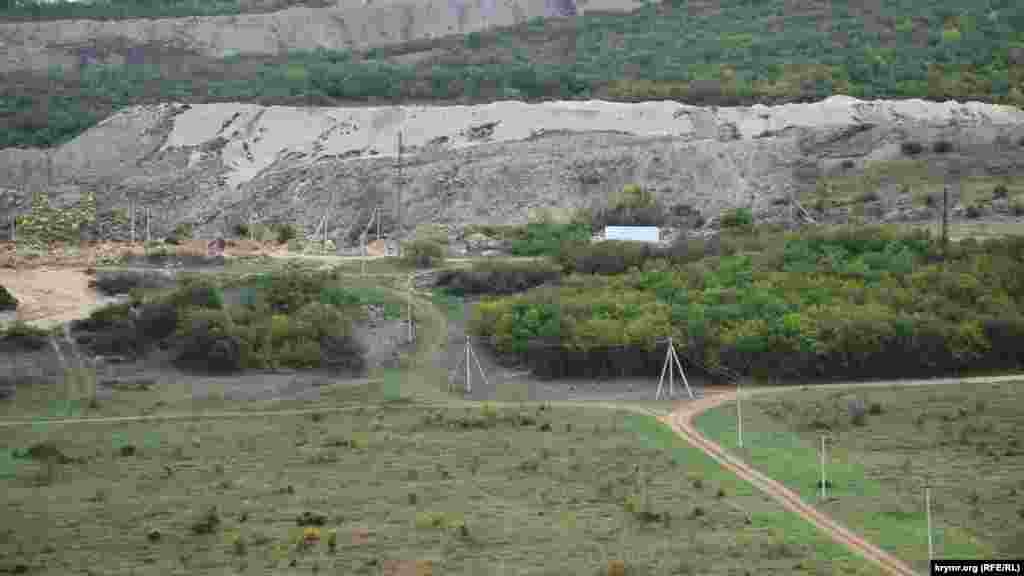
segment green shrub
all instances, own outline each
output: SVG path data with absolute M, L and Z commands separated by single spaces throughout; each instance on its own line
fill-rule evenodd
M 224 308 L 223 291 L 213 281 L 200 277 L 183 279 L 181 287 L 170 296 L 168 302 L 178 308 L 195 307 L 219 310 Z
M 558 256 L 557 261 L 566 273 L 611 275 L 620 274 L 634 267 L 640 268 L 649 260 L 664 257 L 665 252 L 659 248 L 648 243 L 611 240 L 607 240 L 591 244 L 566 246 Z
M 174 334 L 178 321 L 178 309 L 172 304 L 165 302 L 154 302 L 143 304 L 135 323 L 140 339 L 149 342 L 160 341 Z
M 194 226 L 190 223 L 180 223 L 173 228 L 172 236 L 180 240 L 188 239 L 192 239 L 194 234 Z
M 444 249 L 439 243 L 422 240 L 415 240 L 404 245 L 402 260 L 408 265 L 418 268 L 430 268 L 440 266 L 444 261 Z
M 858 196 L 858 201 L 862 203 L 867 203 L 880 201 L 881 197 L 877 191 L 868 191 L 863 193 Z
M 566 245 L 576 245 L 586 243 L 590 241 L 592 226 L 579 222 L 573 223 L 532 222 L 521 228 L 510 232 L 510 252 L 516 256 L 554 256 Z
M 18 305 L 18 300 L 4 287 L 0 284 L 0 312 L 5 311 L 11 311 L 16 309 Z
M 593 211 L 590 222 L 593 229 L 602 229 L 607 226 L 663 226 L 667 219 L 667 213 L 663 205 L 650 190 L 645 190 L 633 183 L 624 187 L 622 191 L 610 197 L 606 207 Z
M 950 153 L 953 149 L 953 145 L 951 142 L 944 140 L 940 140 L 933 143 L 932 149 L 934 153 L 941 154 Z
M 288 223 L 280 224 L 276 227 L 276 239 L 278 244 L 281 245 L 287 244 L 291 241 L 297 238 L 298 234 L 296 227 L 292 224 Z
M 287 314 L 295 311 L 310 302 L 317 301 L 330 291 L 329 284 L 333 282 L 330 272 L 305 270 L 297 268 L 287 268 L 281 271 L 262 276 L 253 282 L 253 286 L 261 290 L 263 300 L 273 312 Z
M 180 346 L 177 362 L 184 367 L 211 372 L 231 372 L 241 368 L 241 341 L 233 333 L 233 325 L 229 316 L 224 310 L 201 308 L 189 308 L 181 318 L 177 330 Z
M 901 144 L 901 150 L 905 155 L 910 156 L 915 156 L 919 154 L 923 151 L 923 146 L 919 142 L 913 141 L 906 141 Z
M 108 329 L 118 322 L 131 320 L 132 316 L 131 310 L 132 308 L 132 303 L 121 303 L 108 305 L 95 310 L 90 314 L 88 318 L 72 322 L 72 329 L 94 332 Z
M 1012 213 L 1017 216 L 1024 215 L 1024 197 L 1019 196 L 1014 198 L 1011 202 L 1010 208 Z
M 243 223 L 238 223 L 233 227 L 233 231 L 235 236 L 241 238 L 249 238 L 250 234 L 250 228 L 247 223 L 241 222 Z
M 561 277 L 560 271 L 555 265 L 539 263 L 499 262 L 485 262 L 476 264 L 470 270 L 462 269 L 446 270 L 439 275 L 435 285 L 447 289 L 452 295 L 461 296 L 479 294 L 508 294 L 525 291 L 543 284 L 557 283 Z
M 993 194 L 993 199 L 1000 199 L 1009 197 L 1009 192 L 1007 186 L 1003 184 L 999 184 L 994 187 Z
M 738 208 L 727 212 L 722 215 L 720 223 L 722 228 L 726 229 L 733 228 L 751 228 L 753 225 L 753 215 L 751 210 L 747 208 Z
M 49 332 L 36 328 L 21 321 L 17 320 L 3 331 L 2 340 L 7 343 L 13 344 L 20 347 L 31 350 L 39 350 L 49 345 Z

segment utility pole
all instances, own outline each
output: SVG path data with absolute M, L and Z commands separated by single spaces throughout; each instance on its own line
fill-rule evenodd
M 821 437 L 821 497 L 822 501 L 825 501 L 827 497 L 827 482 L 825 468 L 825 462 L 826 458 L 825 454 L 826 446 L 826 438 L 823 434 Z
M 930 486 L 925 485 L 925 493 L 926 513 L 928 537 L 928 557 L 930 562 L 934 558 L 931 514 L 930 499 Z
M 742 400 L 742 378 L 737 379 L 737 416 L 738 438 L 738 444 L 739 448 L 743 448 L 742 421 L 741 398 Z
M 948 214 L 949 192 L 949 185 L 946 183 L 943 190 L 943 200 L 942 223 L 942 235 L 943 257 L 946 257 L 948 250 Z
M 395 224 L 396 236 L 398 230 L 402 230 L 402 214 L 401 210 L 402 194 L 402 190 L 404 183 L 402 176 L 402 153 L 403 149 L 402 134 L 400 130 L 397 135 L 397 178 L 396 189 L 395 212 Z M 397 246 L 397 237 L 396 244 Z
M 129 207 L 131 214 L 131 233 L 130 240 L 132 245 L 136 244 L 135 243 L 135 204 L 134 200 L 129 200 Z
M 413 322 L 412 309 L 412 292 L 414 275 L 410 274 L 407 294 L 408 316 L 408 337 L 411 344 L 414 340 Z

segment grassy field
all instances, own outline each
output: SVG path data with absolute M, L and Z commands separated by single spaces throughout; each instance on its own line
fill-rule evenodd
M 919 569 L 927 569 L 927 535 L 923 485 L 928 477 L 933 487 L 933 518 L 936 555 L 941 558 L 1019 557 L 1024 551 L 1024 534 L 1018 526 L 1024 510 L 1018 491 L 1024 491 L 1024 459 L 1018 445 L 1024 435 L 1019 400 L 1024 382 L 995 385 L 968 384 L 900 389 L 885 388 L 866 391 L 839 391 L 813 390 L 751 397 L 743 405 L 745 448 L 738 449 L 735 404 L 711 410 L 696 419 L 701 431 L 766 474 L 799 493 L 808 502 L 819 503 L 820 434 L 831 435 L 826 472 L 832 487 L 829 501 L 818 505 L 833 517 Z M 867 410 L 862 424 L 853 421 L 849 399 L 860 398 Z
M 69 427 L 41 425 L 0 431 L 3 516 L 19 520 L 0 530 L 0 555 L 12 570 L 20 564 L 39 574 L 64 574 L 87 565 L 91 574 L 337 573 L 379 574 L 388 561 L 431 561 L 437 574 L 591 574 L 619 559 L 636 574 L 733 574 L 755 564 L 765 574 L 869 574 L 865 565 L 692 449 L 650 417 L 581 409 L 553 408 L 429 410 L 410 406 L 368 407 L 353 413 L 186 423 L 142 423 Z M 322 523 L 319 541 L 303 545 L 302 514 Z M 329 544 L 331 531 L 337 534 L 334 549 Z

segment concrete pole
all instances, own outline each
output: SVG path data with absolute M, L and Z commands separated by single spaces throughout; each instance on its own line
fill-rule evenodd
M 928 557 L 930 562 L 934 558 L 931 514 L 930 499 L 930 486 L 925 486 L 926 514 L 928 537 Z
M 397 244 L 397 236 L 398 232 L 402 227 L 402 213 L 401 209 L 403 181 L 402 180 L 402 150 L 403 146 L 402 139 L 402 132 L 399 131 L 397 137 L 397 169 L 398 181 L 396 184 L 395 221 L 396 237 L 396 246 Z
M 742 387 L 741 385 L 742 379 L 737 379 L 737 384 L 738 388 L 737 395 L 737 413 L 738 435 L 738 446 L 743 449 L 742 420 L 742 405 L 741 401 L 742 397 Z
M 410 277 L 407 294 L 408 318 L 408 336 L 410 344 L 414 341 L 412 309 L 412 297 L 413 279 L 411 275 Z
M 825 453 L 826 439 L 824 435 L 821 438 L 821 497 L 823 501 L 827 498 L 826 486 L 825 457 Z
M 470 379 L 471 375 L 470 370 L 470 338 L 467 334 L 466 339 L 466 348 L 465 352 L 466 356 L 466 392 L 471 392 L 471 383 Z

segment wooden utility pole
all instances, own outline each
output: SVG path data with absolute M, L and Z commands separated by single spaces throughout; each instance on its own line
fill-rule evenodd
M 129 207 L 131 214 L 130 220 L 131 224 L 130 240 L 131 244 L 135 245 L 135 205 L 134 200 L 129 200 Z

